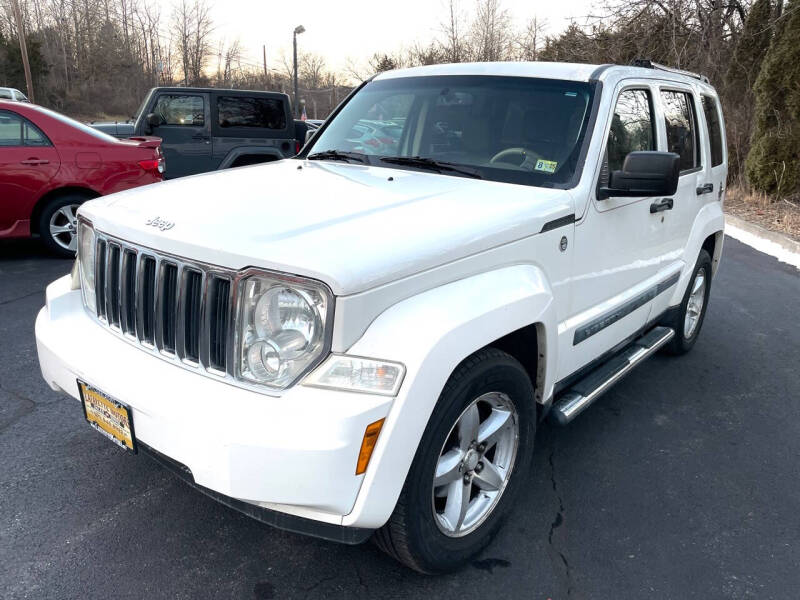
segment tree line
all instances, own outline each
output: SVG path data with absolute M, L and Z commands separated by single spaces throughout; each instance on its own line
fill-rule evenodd
M 548 24 L 535 17 L 523 23 L 515 21 L 501 0 L 449 0 L 437 18 L 437 32 L 430 41 L 376 53 L 364 61 L 350 60 L 342 73 L 331 69 L 322 56 L 301 52 L 298 69 L 301 91 L 309 118 L 324 118 L 356 83 L 374 73 L 405 66 L 474 61 L 555 61 L 628 64 L 638 57 L 707 75 L 719 93 L 725 110 L 731 179 L 778 197 L 800 193 L 800 42 L 800 0 L 599 0 L 588 15 L 558 33 L 546 34 Z M 177 0 L 169 14 L 162 14 L 153 0 L 20 0 L 37 102 L 79 115 L 130 115 L 149 88 L 158 85 L 194 85 L 276 90 L 291 93 L 292 63 L 285 55 L 269 61 L 247 58 L 238 41 L 216 40 L 207 0 Z M 0 83 L 24 89 L 17 28 L 7 0 L 0 18 Z

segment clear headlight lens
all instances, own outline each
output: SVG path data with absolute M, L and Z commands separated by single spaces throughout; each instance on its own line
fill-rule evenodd
M 397 395 L 405 373 L 405 366 L 399 363 L 343 355 L 331 355 L 325 362 L 307 377 L 303 384 L 309 386 L 393 396 Z
M 78 230 L 78 257 L 80 272 L 80 276 L 83 299 L 85 304 L 90 311 L 96 314 L 95 271 L 95 234 L 92 225 L 85 221 L 79 221 Z
M 282 389 L 292 384 L 319 360 L 326 349 L 328 317 L 332 304 L 332 295 L 326 287 L 316 282 L 294 279 L 290 281 L 266 275 L 255 275 L 243 280 L 239 305 L 240 325 L 237 343 L 237 376 L 244 380 Z

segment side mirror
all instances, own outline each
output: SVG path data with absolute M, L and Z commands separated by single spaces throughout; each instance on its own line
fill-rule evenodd
M 146 122 L 149 127 L 153 128 L 157 127 L 161 125 L 163 121 L 161 117 L 154 113 L 150 113 L 146 115 Z
M 614 197 L 667 196 L 674 195 L 677 189 L 680 169 L 680 158 L 678 154 L 668 152 L 648 151 L 636 151 L 628 154 L 625 158 L 622 170 L 613 171 L 610 175 L 608 187 L 600 188 L 599 199 Z
M 316 132 L 316 130 L 308 129 L 310 130 L 306 131 L 305 138 L 305 142 L 306 144 L 312 139 Z

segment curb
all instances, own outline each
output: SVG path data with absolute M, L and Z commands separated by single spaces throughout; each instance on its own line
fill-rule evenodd
M 760 251 L 775 257 L 780 261 L 790 264 L 800 269 L 800 243 L 783 234 L 768 230 L 759 225 L 748 222 L 741 218 L 725 213 L 725 233 L 738 240 Z

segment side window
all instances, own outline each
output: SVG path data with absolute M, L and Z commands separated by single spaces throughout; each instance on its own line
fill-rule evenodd
M 13 113 L 5 111 L 0 111 L 0 147 L 22 146 L 22 129 L 23 121 L 20 117 Z
M 617 100 L 613 115 L 609 134 L 607 150 L 609 171 L 621 170 L 627 153 L 635 151 L 656 150 L 650 96 L 648 90 L 632 89 L 621 92 Z
M 26 120 L 23 125 L 23 140 L 25 146 L 48 146 L 50 143 L 46 136 L 35 126 Z
M 9 99 L 9 100 L 13 99 L 11 90 L 6 89 L 0 89 L 0 99 Z
M 721 123 L 716 103 L 713 98 L 705 95 L 701 97 L 703 110 L 707 124 L 710 142 L 712 166 L 720 166 L 723 162 L 723 147 Z
M 667 138 L 668 151 L 676 153 L 680 156 L 680 168 L 682 172 L 700 166 L 700 155 L 694 106 L 689 93 L 674 91 L 662 91 L 661 95 L 664 112 Z
M 286 129 L 286 112 L 282 101 L 278 99 L 232 96 L 221 96 L 217 98 L 218 118 L 218 125 L 223 128 L 236 127 L 259 128 L 278 130 Z
M 166 94 L 158 97 L 154 112 L 162 118 L 165 125 L 192 126 L 203 126 L 205 123 L 205 114 L 204 101 L 202 96 L 190 95 L 172 95 Z

